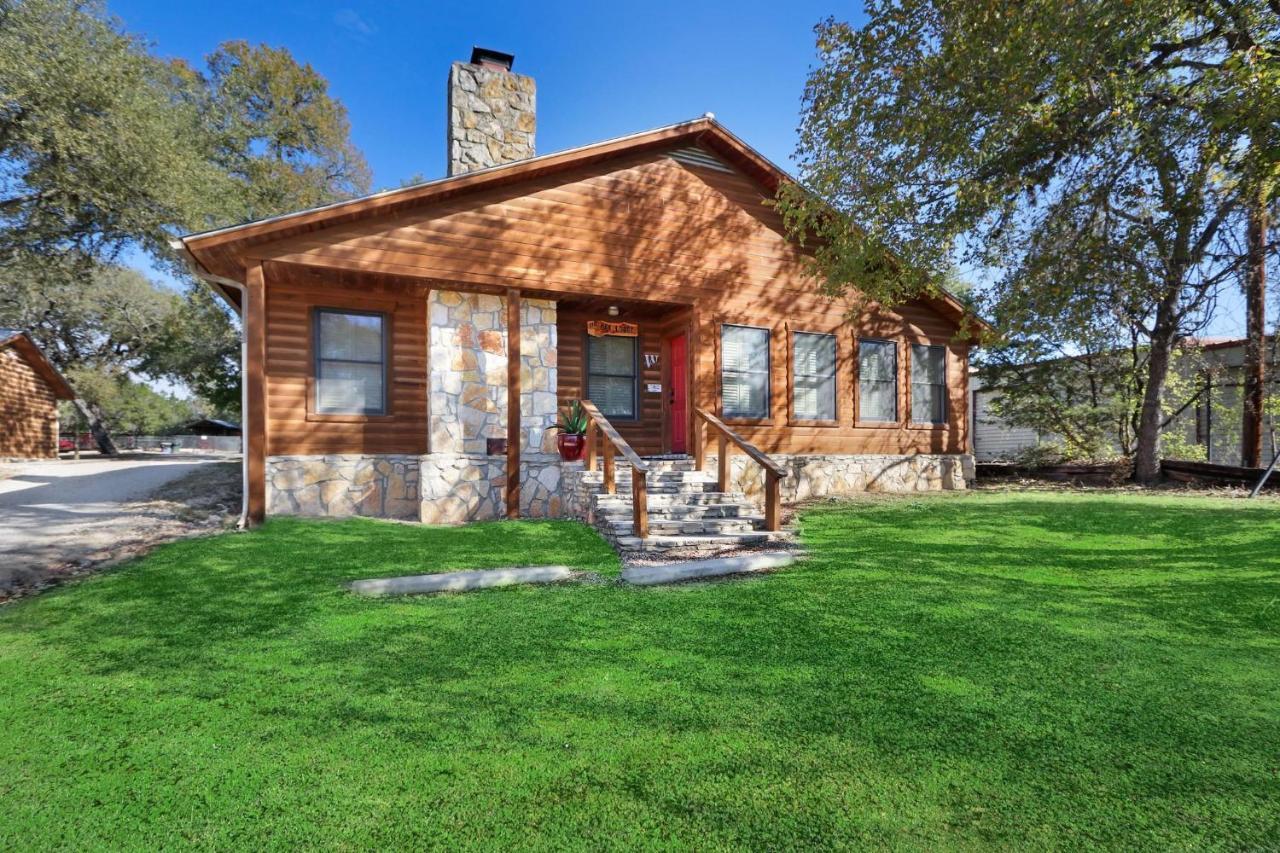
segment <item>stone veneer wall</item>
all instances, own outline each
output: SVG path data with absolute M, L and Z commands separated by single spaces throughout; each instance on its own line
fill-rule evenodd
M 973 456 L 966 454 L 916 454 L 906 455 L 834 454 L 800 455 L 770 454 L 771 458 L 789 471 L 779 486 L 783 503 L 794 503 L 815 498 L 834 497 L 863 492 L 905 493 L 912 492 L 965 489 L 974 475 Z M 758 501 L 763 501 L 764 474 L 762 468 L 740 452 L 730 457 L 730 488 Z M 715 472 L 719 461 L 715 455 L 708 455 L 705 470 Z
M 464 62 L 454 62 L 450 69 L 448 85 L 448 117 L 447 138 L 448 172 L 450 176 L 533 157 L 535 153 L 536 95 L 534 79 L 503 70 Z
M 429 297 L 430 349 L 430 454 L 422 458 L 421 491 L 421 520 L 432 523 L 455 523 L 505 517 L 505 455 L 487 456 L 487 439 L 506 437 L 507 366 L 506 310 L 504 300 L 495 296 L 434 290 Z M 521 515 L 528 517 L 556 517 L 561 513 L 560 468 L 553 431 L 557 410 L 557 340 L 555 303 L 549 300 L 521 299 L 521 424 L 524 435 L 521 468 Z
M 912 492 L 965 489 L 974 475 L 973 456 L 964 454 L 870 455 L 791 455 L 775 454 L 770 457 L 789 471 L 781 483 L 781 500 L 789 504 L 815 498 L 846 496 L 862 492 L 908 493 Z M 584 483 L 585 465 L 579 462 L 563 464 L 562 513 L 567 517 L 590 521 L 591 496 L 599 485 Z M 730 490 L 743 492 L 747 497 L 763 506 L 763 469 L 739 452 L 730 458 Z M 704 470 L 712 474 L 717 470 L 718 457 L 710 454 L 706 459 Z
M 419 517 L 418 485 L 420 464 L 418 455 L 344 455 L 314 456 L 272 456 L 266 460 L 267 514 L 345 517 L 355 515 L 411 520 Z

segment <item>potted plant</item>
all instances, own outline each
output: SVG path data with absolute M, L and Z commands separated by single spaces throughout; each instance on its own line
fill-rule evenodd
M 585 435 L 589 425 L 589 419 L 579 400 L 575 400 L 570 404 L 560 410 L 555 428 L 558 432 L 557 446 L 562 459 L 566 461 L 576 461 L 582 458 L 586 445 Z

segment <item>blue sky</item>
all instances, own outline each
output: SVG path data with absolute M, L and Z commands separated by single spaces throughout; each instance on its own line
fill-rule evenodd
M 450 62 L 467 59 L 474 44 L 516 54 L 515 70 L 535 77 L 538 88 L 537 151 L 546 153 L 692 118 L 710 111 L 737 135 L 789 171 L 806 74 L 815 61 L 813 26 L 825 17 L 861 22 L 861 3 L 742 0 L 732 3 L 655 0 L 646 3 L 370 2 L 261 2 L 176 3 L 171 0 L 108 0 L 108 7 L 129 32 L 147 37 L 158 55 L 183 57 L 197 65 L 223 41 L 237 39 L 287 47 L 298 60 L 314 65 L 349 111 L 353 140 L 367 156 L 376 189 L 397 185 L 408 176 L 440 177 L 444 172 L 445 83 Z M 1228 288 L 1209 334 L 1242 334 L 1243 315 L 1237 290 Z M 134 253 L 126 261 L 148 269 L 146 258 Z
M 783 167 L 790 162 L 805 74 L 814 61 L 813 25 L 829 15 L 847 19 L 861 16 L 861 5 L 804 0 L 722 3 L 692 2 L 601 3 L 385 2 L 267 2 L 175 3 L 170 0 L 116 0 L 108 6 L 129 31 L 149 38 L 160 55 L 182 57 L 197 63 L 223 41 L 235 38 L 287 47 L 299 60 L 313 64 L 350 111 L 353 139 L 369 159 L 376 187 L 394 186 L 409 175 L 442 176 L 444 169 L 445 80 L 450 62 L 467 59 L 474 44 L 516 54 L 515 70 L 535 77 L 538 87 L 538 151 L 545 153 L 691 118 L 711 111 L 733 131 Z

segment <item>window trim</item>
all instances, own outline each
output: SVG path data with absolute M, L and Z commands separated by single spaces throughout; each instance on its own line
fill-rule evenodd
M 621 423 L 632 424 L 641 422 L 643 418 L 641 407 L 640 385 L 642 380 L 640 362 L 641 338 L 639 334 L 634 336 L 622 335 L 605 335 L 599 337 L 617 337 L 628 338 L 633 341 L 632 384 L 633 417 L 614 416 L 600 410 L 611 423 Z M 590 380 L 592 375 L 590 353 L 590 342 L 593 336 L 584 331 L 583 356 L 583 381 L 582 393 L 583 399 L 589 399 Z M 601 376 L 623 377 L 623 374 L 597 373 Z
M 814 427 L 838 427 L 840 423 L 841 408 L 840 375 L 840 355 L 839 336 L 837 332 L 822 332 L 805 329 L 792 329 L 788 327 L 788 347 L 787 351 L 789 388 L 788 401 L 789 423 L 797 426 Z M 797 414 L 795 404 L 796 381 L 797 375 L 795 361 L 795 340 L 797 335 L 809 335 L 832 338 L 834 344 L 835 356 L 832 377 L 833 387 L 834 417 L 830 419 L 812 418 L 803 418 Z
M 854 374 L 854 408 L 855 428 L 894 429 L 903 427 L 902 382 L 901 372 L 903 363 L 900 340 L 859 335 L 854 331 L 855 349 L 853 364 Z M 895 408 L 893 420 L 867 420 L 862 417 L 861 408 L 861 351 L 863 342 L 888 344 L 893 347 L 894 357 L 894 402 Z
M 310 371 L 307 378 L 307 404 L 306 421 L 319 421 L 358 423 L 385 420 L 393 418 L 392 371 L 391 359 L 392 351 L 392 314 L 388 312 L 323 305 L 313 305 L 310 311 L 310 334 L 308 340 Z M 320 380 L 320 365 L 322 361 L 344 361 L 340 359 L 322 359 L 320 345 L 320 318 L 325 313 L 336 314 L 379 317 L 382 323 L 383 404 L 381 410 L 362 412 L 338 411 L 322 411 L 319 406 Z M 375 362 L 352 362 L 373 364 Z
M 771 327 L 724 321 L 719 321 L 719 333 L 716 336 L 717 372 L 717 382 L 718 388 L 717 405 L 722 421 L 727 424 L 752 425 L 771 425 L 773 421 L 773 360 L 774 331 Z M 765 385 L 766 395 L 765 415 L 761 417 L 735 415 L 731 416 L 726 414 L 724 404 L 724 373 L 723 336 L 725 327 L 749 328 L 765 332 L 767 336 L 766 350 L 767 364 L 765 371 L 766 381 Z
M 907 405 L 906 414 L 909 426 L 916 428 L 940 430 L 949 426 L 951 414 L 951 407 L 949 397 L 949 386 L 947 380 L 948 358 L 948 347 L 942 344 L 938 344 L 927 341 L 909 341 L 906 354 L 908 358 L 907 369 Z M 917 421 L 913 419 L 914 383 L 911 378 L 915 355 L 914 350 L 916 346 L 941 350 L 943 355 L 943 380 L 940 386 L 942 393 L 942 421 Z

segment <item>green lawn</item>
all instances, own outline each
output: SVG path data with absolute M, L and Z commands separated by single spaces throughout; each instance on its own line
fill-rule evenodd
M 444 568 L 564 562 L 607 574 L 618 570 L 614 556 L 588 529 L 568 523 L 502 523 L 444 530 L 360 521 L 339 524 L 277 520 L 258 532 L 170 545 L 123 569 L 0 611 L 0 849 L 208 847 L 795 847 L 799 846 L 1269 848 L 1280 846 L 1280 511 L 1276 503 L 1140 496 L 988 493 L 859 503 L 807 512 L 802 523 L 811 561 L 767 578 L 662 588 L 602 584 L 511 589 L 437 598 L 366 601 L 341 591 L 345 579 Z

